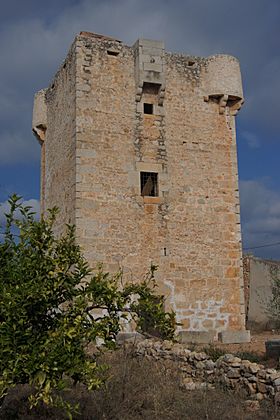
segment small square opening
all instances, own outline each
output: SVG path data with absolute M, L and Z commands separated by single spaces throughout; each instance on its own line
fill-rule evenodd
M 107 54 L 111 56 L 118 56 L 119 55 L 119 51 L 111 50 L 107 50 Z
M 144 113 L 147 114 L 153 114 L 153 104 L 149 103 L 144 103 Z
M 187 63 L 188 67 L 192 67 L 195 66 L 196 62 L 192 60 L 189 60 Z
M 144 196 L 158 197 L 158 173 L 152 172 L 140 172 L 141 191 L 141 195 Z

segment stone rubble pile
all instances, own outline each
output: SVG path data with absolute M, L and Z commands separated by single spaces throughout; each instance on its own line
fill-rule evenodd
M 209 388 L 213 388 L 215 384 L 221 384 L 231 389 L 241 390 L 245 390 L 249 396 L 250 400 L 259 401 L 265 399 L 270 399 L 277 403 L 280 403 L 280 371 L 273 369 L 265 369 L 263 365 L 240 359 L 231 354 L 225 354 L 215 361 L 211 360 L 210 356 L 203 352 L 192 351 L 185 345 L 168 341 L 156 341 L 152 339 L 145 340 L 136 342 L 133 346 L 133 352 L 138 357 L 143 357 L 156 360 L 171 360 L 178 363 L 179 369 L 182 374 L 182 385 L 185 389 L 190 390 Z

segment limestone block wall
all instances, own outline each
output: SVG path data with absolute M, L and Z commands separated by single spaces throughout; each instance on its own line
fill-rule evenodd
M 47 128 L 45 146 L 46 168 L 44 199 L 48 205 L 58 204 L 63 209 L 61 222 L 69 218 L 77 224 L 77 239 L 92 267 L 101 260 L 109 271 L 123 270 L 124 278 L 137 281 L 143 278 L 152 262 L 158 265 L 157 278 L 159 290 L 167 296 L 166 307 L 175 309 L 181 330 L 204 331 L 240 330 L 245 328 L 238 185 L 235 128 L 236 101 L 242 98 L 225 96 L 231 91 L 231 95 L 242 94 L 236 58 L 200 58 L 165 52 L 163 43 L 140 39 L 132 48 L 117 40 L 93 34 L 83 33 L 77 36 L 66 61 L 56 75 L 54 85 L 47 90 Z M 156 173 L 158 180 L 156 196 L 141 195 L 140 172 Z M 229 75 L 229 87 L 223 79 L 221 90 L 216 90 L 217 79 L 210 87 L 210 74 L 222 73 L 225 66 Z M 145 103 L 153 110 L 146 114 Z
M 219 114 L 219 103 L 203 101 L 205 79 L 208 69 L 208 60 L 194 59 L 195 64 L 190 67 L 188 58 L 168 53 L 166 60 L 165 126 L 168 163 L 169 188 L 166 194 L 169 204 L 169 224 L 168 237 L 171 251 L 168 276 L 165 283 L 170 290 L 174 307 L 182 320 L 184 328 L 192 330 L 202 330 L 213 329 L 218 330 L 239 328 L 244 322 L 243 296 L 240 292 L 243 285 L 241 278 L 241 254 L 240 243 L 241 239 L 239 220 L 236 149 L 234 117 Z
M 137 257 L 131 265 L 127 264 L 126 260 L 133 260 L 141 253 L 139 225 L 141 221 L 137 203 L 134 198 L 136 194 L 130 186 L 130 173 L 135 166 L 133 141 L 135 126 L 134 120 L 135 114 L 135 85 L 133 51 L 129 48 L 112 41 L 92 41 L 87 38 L 79 37 L 77 41 L 77 107 L 76 111 L 77 133 L 77 150 L 76 155 L 77 185 L 76 190 L 77 204 L 76 215 L 77 233 L 81 244 L 85 251 L 85 255 L 93 266 L 99 261 L 104 262 L 109 270 L 117 271 L 121 265 L 128 270 L 132 266 L 137 264 Z M 109 55 L 106 50 L 114 48 L 119 51 L 119 55 Z
M 41 201 L 41 205 L 43 213 L 47 208 L 58 206 L 60 210 L 58 217 L 57 232 L 61 231 L 65 223 L 75 223 L 75 196 L 76 174 L 75 162 L 76 154 L 76 102 L 75 79 L 76 71 L 75 50 L 75 46 L 72 46 L 68 55 L 45 94 L 47 111 L 47 122 L 46 133 L 42 151 L 42 160 L 44 160 L 45 168 L 42 166 L 42 175 L 44 187 L 44 195 Z

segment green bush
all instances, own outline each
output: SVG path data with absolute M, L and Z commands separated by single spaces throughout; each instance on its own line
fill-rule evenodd
M 89 356 L 86 351 L 87 346 L 98 338 L 102 339 L 106 348 L 114 347 L 116 335 L 120 330 L 120 319 L 130 312 L 138 323 L 140 331 L 155 332 L 160 336 L 171 338 L 174 333 L 174 313 L 166 314 L 164 310 L 164 298 L 154 293 L 154 266 L 148 280 L 138 284 L 129 284 L 120 289 L 121 272 L 114 275 L 104 273 L 101 266 L 93 274 L 75 241 L 75 228 L 67 224 L 65 234 L 59 237 L 55 236 L 53 230 L 57 212 L 56 208 L 50 210 L 47 217 L 37 221 L 29 207 L 23 207 L 18 196 L 14 195 L 9 200 L 11 209 L 7 217 L 3 240 L 0 244 L 0 293 L 1 297 L 0 316 L 0 399 L 7 394 L 8 389 L 18 384 L 30 384 L 35 391 L 30 399 L 31 406 L 36 406 L 40 400 L 46 404 L 63 407 L 70 415 L 78 408 L 69 404 L 60 396 L 60 392 L 66 389 L 73 383 L 84 383 L 89 390 L 100 387 L 103 381 L 102 368 L 98 367 L 94 358 Z M 132 298 L 137 293 L 137 299 Z
M 138 284 L 128 284 L 124 289 L 124 295 L 129 297 L 130 296 L 137 298 L 133 301 L 132 301 L 130 306 L 133 318 L 135 319 L 137 326 L 137 330 L 141 333 L 162 338 L 168 340 L 172 340 L 174 336 L 175 324 L 176 326 L 175 316 L 175 312 L 165 312 L 164 307 L 165 299 L 163 295 L 157 295 L 155 292 L 157 285 L 155 281 L 154 274 L 157 269 L 157 266 L 152 264 L 151 268 L 144 281 Z

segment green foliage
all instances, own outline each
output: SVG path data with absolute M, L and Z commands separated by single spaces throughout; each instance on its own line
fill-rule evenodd
M 5 396 L 9 388 L 19 384 L 29 383 L 35 390 L 30 400 L 32 406 L 37 405 L 39 401 L 52 405 L 63 407 L 70 415 L 78 410 L 61 398 L 60 392 L 68 388 L 71 383 L 84 383 L 89 390 L 100 387 L 103 381 L 101 368 L 97 366 L 95 359 L 87 354 L 86 349 L 89 344 L 99 338 L 104 341 L 104 346 L 110 348 L 114 346 L 116 335 L 120 330 L 120 320 L 129 311 L 138 322 L 139 329 L 150 333 L 156 331 L 165 338 L 171 338 L 174 333 L 174 314 L 165 314 L 163 306 L 164 302 L 163 297 L 155 295 L 154 266 L 149 279 L 137 285 L 128 285 L 120 289 L 120 273 L 113 275 L 104 273 L 101 266 L 92 274 L 88 265 L 75 241 L 75 228 L 66 224 L 66 233 L 59 237 L 54 236 L 53 228 L 58 210 L 55 208 L 49 211 L 48 217 L 36 221 L 31 209 L 20 204 L 20 197 L 13 195 L 9 201 L 11 210 L 6 216 L 7 220 L 3 241 L 0 245 L 0 294 L 1 298 L 0 315 L 0 398 Z M 139 298 L 135 301 L 132 295 L 138 294 Z
M 137 324 L 138 331 L 142 333 L 160 337 L 164 339 L 171 340 L 173 339 L 176 322 L 174 312 L 165 312 L 164 307 L 165 299 L 163 295 L 158 295 L 154 292 L 157 286 L 154 275 L 158 267 L 152 264 L 150 271 L 143 282 L 139 284 L 131 284 L 126 286 L 124 290 L 125 296 L 133 296 L 137 298 L 131 304 L 132 313 Z

